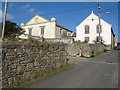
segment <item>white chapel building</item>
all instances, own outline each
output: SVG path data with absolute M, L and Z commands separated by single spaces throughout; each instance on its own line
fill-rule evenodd
M 99 17 L 93 13 L 93 10 L 90 15 L 76 27 L 76 38 L 77 42 L 79 39 L 81 42 L 86 41 L 89 43 L 93 44 L 93 42 L 95 39 L 96 41 L 99 36 Z M 116 41 L 115 38 L 116 38 L 114 32 L 113 32 L 111 24 L 110 24 L 102 19 L 100 20 L 101 22 L 101 27 L 100 36 L 104 42 L 105 45 L 112 45 L 112 47 L 114 47 L 116 42 L 114 41 Z
M 51 20 L 49 20 L 45 18 L 38 14 L 36 14 L 36 15 L 32 17 L 29 21 L 24 24 L 24 23 L 21 24 L 21 28 L 25 30 L 25 33 L 24 34 L 20 36 L 20 38 L 24 38 L 26 39 L 30 37 L 36 37 L 51 38 L 66 38 L 71 37 L 71 36 L 73 32 L 70 30 L 62 26 L 57 24 L 56 19 L 57 18 L 51 18 Z

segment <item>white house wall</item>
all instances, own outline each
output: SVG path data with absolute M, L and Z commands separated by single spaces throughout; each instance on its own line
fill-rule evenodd
M 89 37 L 89 40 L 91 40 L 87 43 L 93 43 L 93 39 L 94 41 L 98 35 L 99 36 L 100 35 L 96 32 L 97 30 L 96 31 L 96 26 L 97 26 L 99 22 L 98 17 L 94 14 L 92 13 L 91 15 L 86 18 L 83 22 L 76 27 L 76 40 L 79 40 L 83 42 L 85 39 L 83 38 L 88 37 Z M 111 25 L 106 22 L 105 21 L 101 19 L 102 31 L 102 33 L 100 34 L 105 42 L 106 45 L 110 45 L 111 43 Z M 85 28 L 84 30 L 85 25 L 89 25 L 90 27 L 90 29 L 89 34 L 85 34 Z M 90 19 L 94 18 L 94 20 L 93 21 Z
M 21 35 L 20 38 L 28 38 L 29 35 L 30 37 L 29 33 L 29 29 L 32 28 L 31 36 L 37 36 L 42 37 L 43 36 L 45 38 L 63 38 L 63 36 L 67 37 L 67 34 L 69 36 L 71 32 L 72 31 L 69 31 L 63 27 L 59 27 L 56 23 L 56 18 L 51 18 L 51 20 L 48 20 L 43 17 L 39 15 L 35 15 L 34 17 L 29 20 L 26 24 L 22 23 L 21 25 L 21 29 L 22 27 L 25 31 L 25 34 L 24 32 L 25 35 Z M 41 33 L 41 27 L 44 27 L 44 33 L 42 36 Z M 61 28 L 63 33 L 60 33 L 60 30 Z
M 44 33 L 43 37 L 46 38 L 55 38 L 55 28 L 56 22 L 48 22 L 50 23 L 37 24 L 24 26 L 21 27 L 25 30 L 25 34 L 29 34 L 29 32 L 28 28 L 33 28 L 32 31 L 32 36 L 41 36 L 41 28 L 39 27 L 44 26 L 45 26 Z

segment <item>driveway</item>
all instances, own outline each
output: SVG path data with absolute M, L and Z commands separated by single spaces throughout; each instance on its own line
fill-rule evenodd
M 69 57 L 70 59 L 69 64 L 70 62 L 70 67 L 67 69 L 63 71 L 56 74 L 50 76 L 39 81 L 37 81 L 33 83 L 26 85 L 25 88 L 117 88 L 118 86 L 118 51 L 112 51 L 100 55 L 94 58 L 89 58 L 73 57 Z

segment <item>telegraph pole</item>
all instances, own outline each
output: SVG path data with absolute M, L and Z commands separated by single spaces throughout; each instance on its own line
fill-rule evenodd
M 99 23 L 99 43 L 101 43 L 101 36 L 100 38 L 101 30 L 101 12 L 100 8 L 101 10 L 100 3 L 98 3 L 98 11 Z
M 4 37 L 5 26 L 6 18 L 7 9 L 8 1 L 9 0 L 6 0 L 5 4 L 4 13 L 3 25 L 2 32 L 2 41 Z

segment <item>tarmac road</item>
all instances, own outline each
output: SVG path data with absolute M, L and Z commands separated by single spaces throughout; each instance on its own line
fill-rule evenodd
M 33 83 L 27 85 L 23 88 L 118 88 L 118 53 L 117 49 L 116 51 L 114 50 L 100 55 L 94 58 L 86 58 L 74 57 L 70 57 L 70 61 L 69 61 L 71 65 L 68 69 L 43 79 L 44 80 L 37 81 Z

